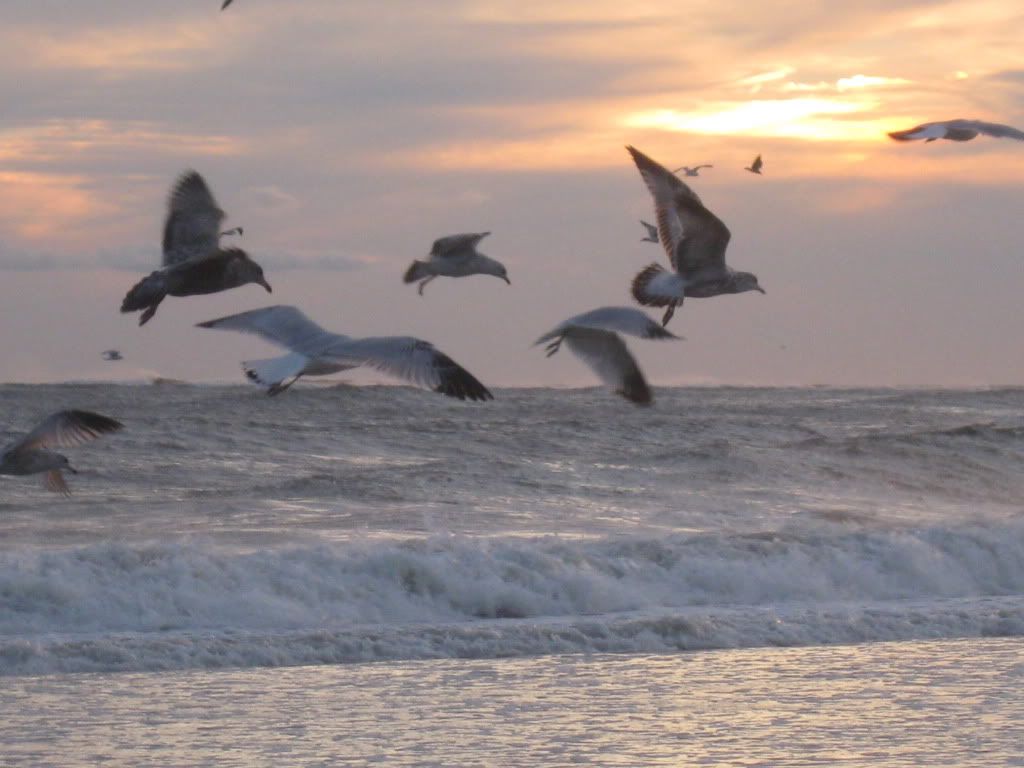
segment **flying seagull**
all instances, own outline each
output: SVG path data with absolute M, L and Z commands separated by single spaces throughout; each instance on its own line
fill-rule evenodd
M 647 232 L 647 236 L 641 239 L 642 242 L 648 242 L 659 243 L 658 230 L 656 226 L 640 219 L 640 222 Z
M 652 403 L 651 391 L 634 358 L 618 334 L 623 333 L 650 339 L 675 339 L 679 338 L 659 325 L 638 309 L 625 307 L 602 307 L 570 318 L 539 338 L 534 345 L 549 342 L 546 348 L 548 358 L 556 353 L 564 341 L 574 354 L 582 360 L 608 385 L 618 394 L 635 403 L 643 405 Z
M 282 392 L 304 375 L 324 375 L 361 366 L 368 366 L 451 397 L 474 400 L 493 400 L 492 395 L 475 377 L 430 343 L 413 337 L 374 337 L 357 339 L 323 330 L 294 306 L 277 305 L 199 323 L 197 327 L 233 330 L 258 336 L 271 343 L 290 350 L 288 354 L 277 358 L 243 362 L 243 369 L 250 380 L 267 389 L 270 396 Z
M 744 169 L 756 174 L 761 175 L 761 169 L 763 166 L 763 162 L 762 157 L 759 153 L 753 161 L 749 167 L 744 167 Z
M 906 141 L 924 139 L 926 143 L 940 139 L 962 142 L 971 140 L 980 134 L 1001 138 L 1011 138 L 1024 141 L 1024 131 L 1006 125 L 975 120 L 955 119 L 946 121 L 925 123 L 908 130 L 889 132 L 891 138 L 898 141 Z
M 262 268 L 240 248 L 221 249 L 218 238 L 235 231 L 220 232 L 220 225 L 226 214 L 218 206 L 202 176 L 194 171 L 187 171 L 176 182 L 169 197 L 162 244 L 162 268 L 153 272 L 134 286 L 126 295 L 121 306 L 121 313 L 145 310 L 138 321 L 141 326 L 151 319 L 166 296 L 187 296 L 214 293 L 251 283 L 258 283 L 269 293 L 272 289 L 264 277 Z
M 77 410 L 64 410 L 51 415 L 20 440 L 8 446 L 0 456 L 0 474 L 21 475 L 44 473 L 44 487 L 50 491 L 71 495 L 60 470 L 65 469 L 73 473 L 78 473 L 70 466 L 68 458 L 52 449 L 78 446 L 104 434 L 120 430 L 124 426 L 114 419 L 92 412 Z
M 673 173 L 678 173 L 682 171 L 686 177 L 698 177 L 700 169 L 705 168 L 713 168 L 713 165 L 709 164 L 702 164 L 692 167 L 684 166 L 674 170 Z
M 626 146 L 654 200 L 660 240 L 666 251 L 674 272 L 670 273 L 657 264 L 650 264 L 633 279 L 632 294 L 639 303 L 646 306 L 667 307 L 662 322 L 666 326 L 676 307 L 682 305 L 685 297 L 701 298 L 755 290 L 764 293 L 754 274 L 735 271 L 725 264 L 725 254 L 730 237 L 729 229 L 718 217 L 705 207 L 697 195 L 683 182 L 666 168 L 631 146 Z
M 428 259 L 424 261 L 414 260 L 403 276 L 403 282 L 407 284 L 419 281 L 418 292 L 422 297 L 425 285 L 438 276 L 460 277 L 475 274 L 489 274 L 500 278 L 510 285 L 506 269 L 501 263 L 478 252 L 475 246 L 491 232 L 455 234 L 434 240 Z
M 118 361 L 123 360 L 123 357 L 119 351 L 114 349 L 109 350 L 105 350 L 102 354 L 103 359 L 109 361 Z

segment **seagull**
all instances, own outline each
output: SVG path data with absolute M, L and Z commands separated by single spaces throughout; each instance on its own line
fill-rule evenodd
M 639 303 L 646 306 L 667 307 L 662 322 L 666 326 L 676 307 L 682 305 L 685 297 L 701 298 L 755 290 L 765 294 L 754 274 L 732 270 L 725 262 L 725 253 L 731 234 L 724 223 L 703 205 L 696 193 L 667 169 L 633 147 L 626 146 L 654 200 L 660 238 L 675 273 L 670 273 L 657 264 L 650 264 L 633 279 L 632 294 Z
M 413 337 L 374 337 L 357 339 L 324 330 L 294 306 L 276 305 L 199 323 L 197 327 L 232 330 L 252 334 L 291 351 L 282 357 L 243 362 L 243 369 L 250 380 L 267 389 L 270 395 L 279 394 L 304 375 L 324 375 L 361 366 L 368 366 L 459 400 L 493 400 L 492 394 L 477 379 L 430 343 Z
M 550 342 L 546 348 L 548 358 L 556 353 L 563 342 L 600 377 L 603 382 L 613 387 L 616 393 L 637 404 L 646 405 L 653 401 L 650 389 L 634 358 L 618 334 L 623 333 L 650 339 L 678 339 L 638 309 L 626 307 L 602 307 L 569 318 L 538 339 L 534 345 Z
M 499 262 L 476 251 L 476 245 L 491 232 L 457 234 L 440 238 L 434 241 L 427 261 L 414 260 L 403 276 L 403 282 L 408 284 L 419 280 L 418 293 L 422 296 L 425 285 L 438 276 L 460 277 L 475 274 L 487 274 L 496 276 L 510 284 L 505 267 Z
M 926 143 L 940 139 L 962 142 L 971 140 L 980 134 L 1001 138 L 1006 137 L 1024 141 L 1024 131 L 1006 125 L 975 120 L 954 119 L 946 121 L 925 123 L 908 130 L 889 132 L 891 138 L 898 141 L 906 141 L 924 139 Z
M 744 167 L 744 169 L 756 174 L 761 175 L 761 169 L 763 166 L 763 162 L 762 157 L 759 153 L 753 161 L 749 167 Z
M 103 359 L 109 361 L 118 361 L 123 360 L 123 357 L 119 351 L 114 349 L 109 350 L 105 350 L 102 354 Z
M 138 325 L 144 325 L 155 313 L 166 295 L 185 296 L 215 293 L 250 283 L 258 283 L 268 292 L 273 291 L 264 277 L 262 268 L 242 250 L 237 248 L 220 249 L 219 238 L 225 234 L 234 234 L 235 230 L 218 231 L 225 214 L 218 206 L 202 176 L 194 171 L 187 171 L 178 179 L 169 196 L 162 245 L 162 267 L 140 281 L 126 294 L 121 307 L 121 313 L 144 310 Z
M 678 173 L 682 171 L 686 177 L 698 177 L 700 169 L 705 168 L 713 168 L 713 165 L 709 164 L 703 164 L 693 167 L 684 166 L 676 169 L 672 173 Z
M 73 473 L 77 473 L 69 464 L 67 457 L 51 449 L 78 446 L 102 435 L 122 429 L 123 425 L 114 419 L 93 412 L 77 410 L 64 410 L 51 415 L 20 440 L 8 446 L 0 455 L 0 474 L 21 475 L 44 473 L 44 487 L 49 491 L 71 495 L 60 470 L 65 469 Z
M 656 226 L 640 219 L 640 222 L 647 232 L 647 236 L 641 239 L 642 242 L 648 242 L 659 243 L 658 230 Z

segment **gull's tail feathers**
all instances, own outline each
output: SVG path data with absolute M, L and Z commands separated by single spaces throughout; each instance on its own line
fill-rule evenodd
M 146 310 L 140 318 L 139 324 L 144 325 L 155 313 L 159 305 L 166 296 L 166 284 L 160 271 L 156 271 L 141 280 L 130 289 L 123 300 L 120 311 L 124 313 L 142 310 Z
M 636 275 L 632 283 L 631 291 L 634 298 L 640 305 L 657 307 L 682 305 L 683 296 L 683 282 L 679 276 L 666 270 L 658 264 L 652 263 Z
M 305 372 L 309 359 L 298 353 L 290 353 L 274 358 L 244 361 L 242 367 L 247 378 L 255 384 L 267 390 L 269 394 L 276 394 L 287 388 Z M 293 379 L 286 384 L 286 379 Z

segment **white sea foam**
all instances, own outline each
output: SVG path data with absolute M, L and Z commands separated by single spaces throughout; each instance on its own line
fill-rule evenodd
M 821 534 L 810 536 L 675 536 L 662 539 L 488 539 L 441 537 L 404 543 L 380 542 L 236 553 L 191 544 L 136 546 L 112 544 L 0 558 L 0 669 L 2 673 L 353 661 L 377 659 L 515 655 L 571 651 L 642 651 L 992 634 L 1024 634 L 1024 525 Z

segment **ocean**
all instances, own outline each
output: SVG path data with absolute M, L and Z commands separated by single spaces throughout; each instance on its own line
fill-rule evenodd
M 1023 765 L 1024 711 L 1018 693 L 1024 674 L 1024 390 L 658 388 L 653 408 L 636 408 L 602 389 L 496 389 L 493 403 L 468 404 L 400 386 L 298 386 L 273 399 L 249 387 L 159 384 L 0 385 L 1 439 L 12 440 L 52 411 L 75 406 L 123 420 L 125 430 L 67 452 L 79 474 L 68 476 L 70 499 L 44 492 L 37 477 L 0 477 L 0 676 L 0 761 L 4 764 L 475 765 L 837 765 Z

